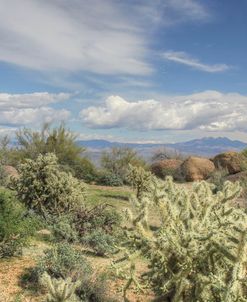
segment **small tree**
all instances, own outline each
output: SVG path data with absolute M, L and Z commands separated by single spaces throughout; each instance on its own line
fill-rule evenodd
M 220 192 L 214 195 L 211 185 L 204 181 L 196 184 L 190 191 L 174 184 L 171 178 L 167 178 L 162 186 L 157 185 L 155 190 L 151 190 L 135 201 L 133 210 L 128 216 L 133 226 L 128 231 L 127 241 L 125 245 L 130 258 L 134 261 L 134 255 L 145 257 L 149 263 L 149 269 L 145 276 L 149 284 L 159 297 L 162 297 L 162 301 L 181 302 L 196 302 L 200 301 L 221 302 L 247 301 L 246 272 L 247 250 L 247 214 L 240 209 L 231 206 L 231 201 L 238 196 L 241 190 L 238 183 L 226 182 Z M 150 228 L 150 211 L 156 208 L 158 227 Z M 133 274 L 133 263 L 127 287 L 134 282 L 138 284 Z
M 25 163 L 21 164 L 19 168 L 20 177 L 17 179 L 13 179 L 13 187 L 17 192 L 19 199 L 29 208 L 34 210 L 40 214 L 45 215 L 47 213 L 59 215 L 65 212 L 70 212 L 83 205 L 85 198 L 85 185 L 80 181 L 73 177 L 70 173 L 62 172 L 59 169 L 57 158 L 54 154 L 39 155 L 36 160 L 27 159 Z
M 117 176 L 120 177 L 125 183 L 128 170 L 128 165 L 130 164 L 134 166 L 139 166 L 143 167 L 145 166 L 145 162 L 142 158 L 138 156 L 136 151 L 130 148 L 117 147 L 113 147 L 110 151 L 103 152 L 101 159 L 101 164 L 102 168 L 106 170 L 107 172 Z

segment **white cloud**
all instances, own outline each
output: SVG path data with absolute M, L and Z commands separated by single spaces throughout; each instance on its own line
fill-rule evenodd
M 126 128 L 132 130 L 180 130 L 199 129 L 205 131 L 247 131 L 247 96 L 241 95 L 237 93 L 221 93 L 217 91 L 205 91 L 189 95 L 165 97 L 163 101 L 151 100 L 146 100 L 130 102 L 118 96 L 112 96 L 107 99 L 104 106 L 92 107 L 84 109 L 80 112 L 80 117 L 87 126 L 93 128 Z
M 70 98 L 70 94 L 62 93 L 54 94 L 46 92 L 36 92 L 38 93 L 20 94 L 14 94 L 0 93 L 0 125 L 17 126 L 38 124 L 44 122 L 60 121 L 64 121 L 68 119 L 70 115 L 70 111 L 63 109 L 55 109 L 51 107 L 47 106 L 67 100 Z
M 132 3 L 112 0 L 55 0 L 51 1 L 31 0 L 0 0 L 0 60 L 20 66 L 44 72 L 51 71 L 62 71 L 66 73 L 85 71 L 101 74 L 142 75 L 150 74 L 153 70 L 147 59 L 150 55 L 150 44 L 152 36 L 150 32 L 157 26 L 178 23 L 185 20 L 195 20 L 207 18 L 208 14 L 204 6 L 193 0 L 183 0 L 151 1 L 137 0 Z
M 64 101 L 68 99 L 71 95 L 67 93 L 59 93 L 57 94 L 45 92 L 33 92 L 35 93 L 16 94 L 0 93 L 0 110 L 7 109 L 12 108 L 10 107 L 17 108 L 33 108 L 41 106 L 45 106 L 49 104 L 52 104 Z
M 213 73 L 222 72 L 227 70 L 230 69 L 230 68 L 231 67 L 226 64 L 205 64 L 199 61 L 198 59 L 190 57 L 189 55 L 184 52 L 168 51 L 163 53 L 163 58 L 167 60 L 192 67 L 192 68 L 206 72 Z

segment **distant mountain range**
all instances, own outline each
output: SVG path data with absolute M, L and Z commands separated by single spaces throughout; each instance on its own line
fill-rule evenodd
M 88 151 L 88 153 L 92 158 L 97 160 L 103 150 L 109 149 L 113 147 L 127 147 L 135 149 L 136 151 L 147 159 L 151 157 L 155 150 L 162 148 L 174 149 L 180 152 L 185 154 L 205 156 L 209 157 L 225 151 L 240 151 L 245 148 L 247 148 L 247 144 L 241 141 L 235 140 L 231 140 L 225 137 L 220 137 L 216 138 L 210 137 L 204 137 L 206 138 L 197 139 L 185 142 L 175 143 L 160 144 L 136 143 L 130 143 L 112 142 L 105 140 L 83 140 L 77 141 L 78 145 L 86 147 Z

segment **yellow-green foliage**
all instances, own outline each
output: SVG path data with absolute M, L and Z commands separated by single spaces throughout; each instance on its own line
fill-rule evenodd
M 127 243 L 129 258 L 133 259 L 135 255 L 145 257 L 149 263 L 149 269 L 146 276 L 149 283 L 158 296 L 162 297 L 162 301 L 181 302 L 234 302 L 247 301 L 246 274 L 247 248 L 247 216 L 243 210 L 231 206 L 231 201 L 240 194 L 241 189 L 238 183 L 225 182 L 222 191 L 213 194 L 212 186 L 206 182 L 196 183 L 192 189 L 186 189 L 173 183 L 172 178 L 167 178 L 163 185 L 159 182 L 156 187 L 144 194 L 139 198 L 134 198 L 133 211 L 128 215 L 132 225 L 127 234 Z M 151 208 L 156 209 L 157 217 L 157 229 L 150 227 L 149 213 Z M 129 280 L 137 283 L 133 275 L 133 263 L 132 272 Z M 138 173 L 145 173 L 143 170 Z M 129 281 L 127 285 L 132 283 Z
M 58 279 L 52 278 L 46 273 L 45 272 L 41 279 L 41 284 L 47 288 L 48 289 L 47 302 L 77 302 L 80 300 L 76 297 L 75 293 L 76 289 L 80 286 L 80 282 L 72 282 L 72 278 L 67 278 L 66 280 L 62 279 Z
M 67 213 L 84 204 L 85 196 L 85 184 L 73 177 L 70 173 L 62 172 L 59 169 L 56 156 L 51 153 L 44 155 L 39 155 L 36 160 L 27 159 L 19 168 L 20 178 L 13 180 L 13 187 L 17 192 L 19 199 L 23 201 L 27 206 L 29 208 L 33 209 L 37 212 L 43 214 L 47 213 L 56 214 Z

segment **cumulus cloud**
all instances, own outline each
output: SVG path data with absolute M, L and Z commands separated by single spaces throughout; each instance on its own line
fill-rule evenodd
M 231 68 L 226 64 L 205 64 L 201 62 L 197 59 L 190 56 L 184 52 L 168 51 L 163 53 L 163 58 L 169 61 L 173 61 L 174 62 L 192 67 L 194 69 L 200 70 L 206 72 L 212 73 L 223 72 Z
M 223 93 L 216 91 L 204 91 L 204 92 L 187 95 L 171 97 L 165 97 L 163 101 L 151 100 L 144 100 L 132 102 L 126 100 L 118 96 L 110 96 L 105 102 L 104 106 L 94 106 L 84 109 L 80 112 L 80 117 L 87 126 L 93 128 L 125 128 L 133 130 L 190 130 L 198 129 L 206 131 L 247 131 L 247 96 L 241 95 L 237 93 Z
M 63 109 L 55 109 L 48 106 L 57 103 L 70 99 L 70 94 L 64 93 L 53 94 L 46 92 L 36 92 L 38 93 L 20 94 L 14 94 L 0 93 L 0 125 L 18 126 L 25 125 L 38 124 L 44 122 L 60 121 L 64 121 L 68 119 L 70 115 L 70 111 Z

